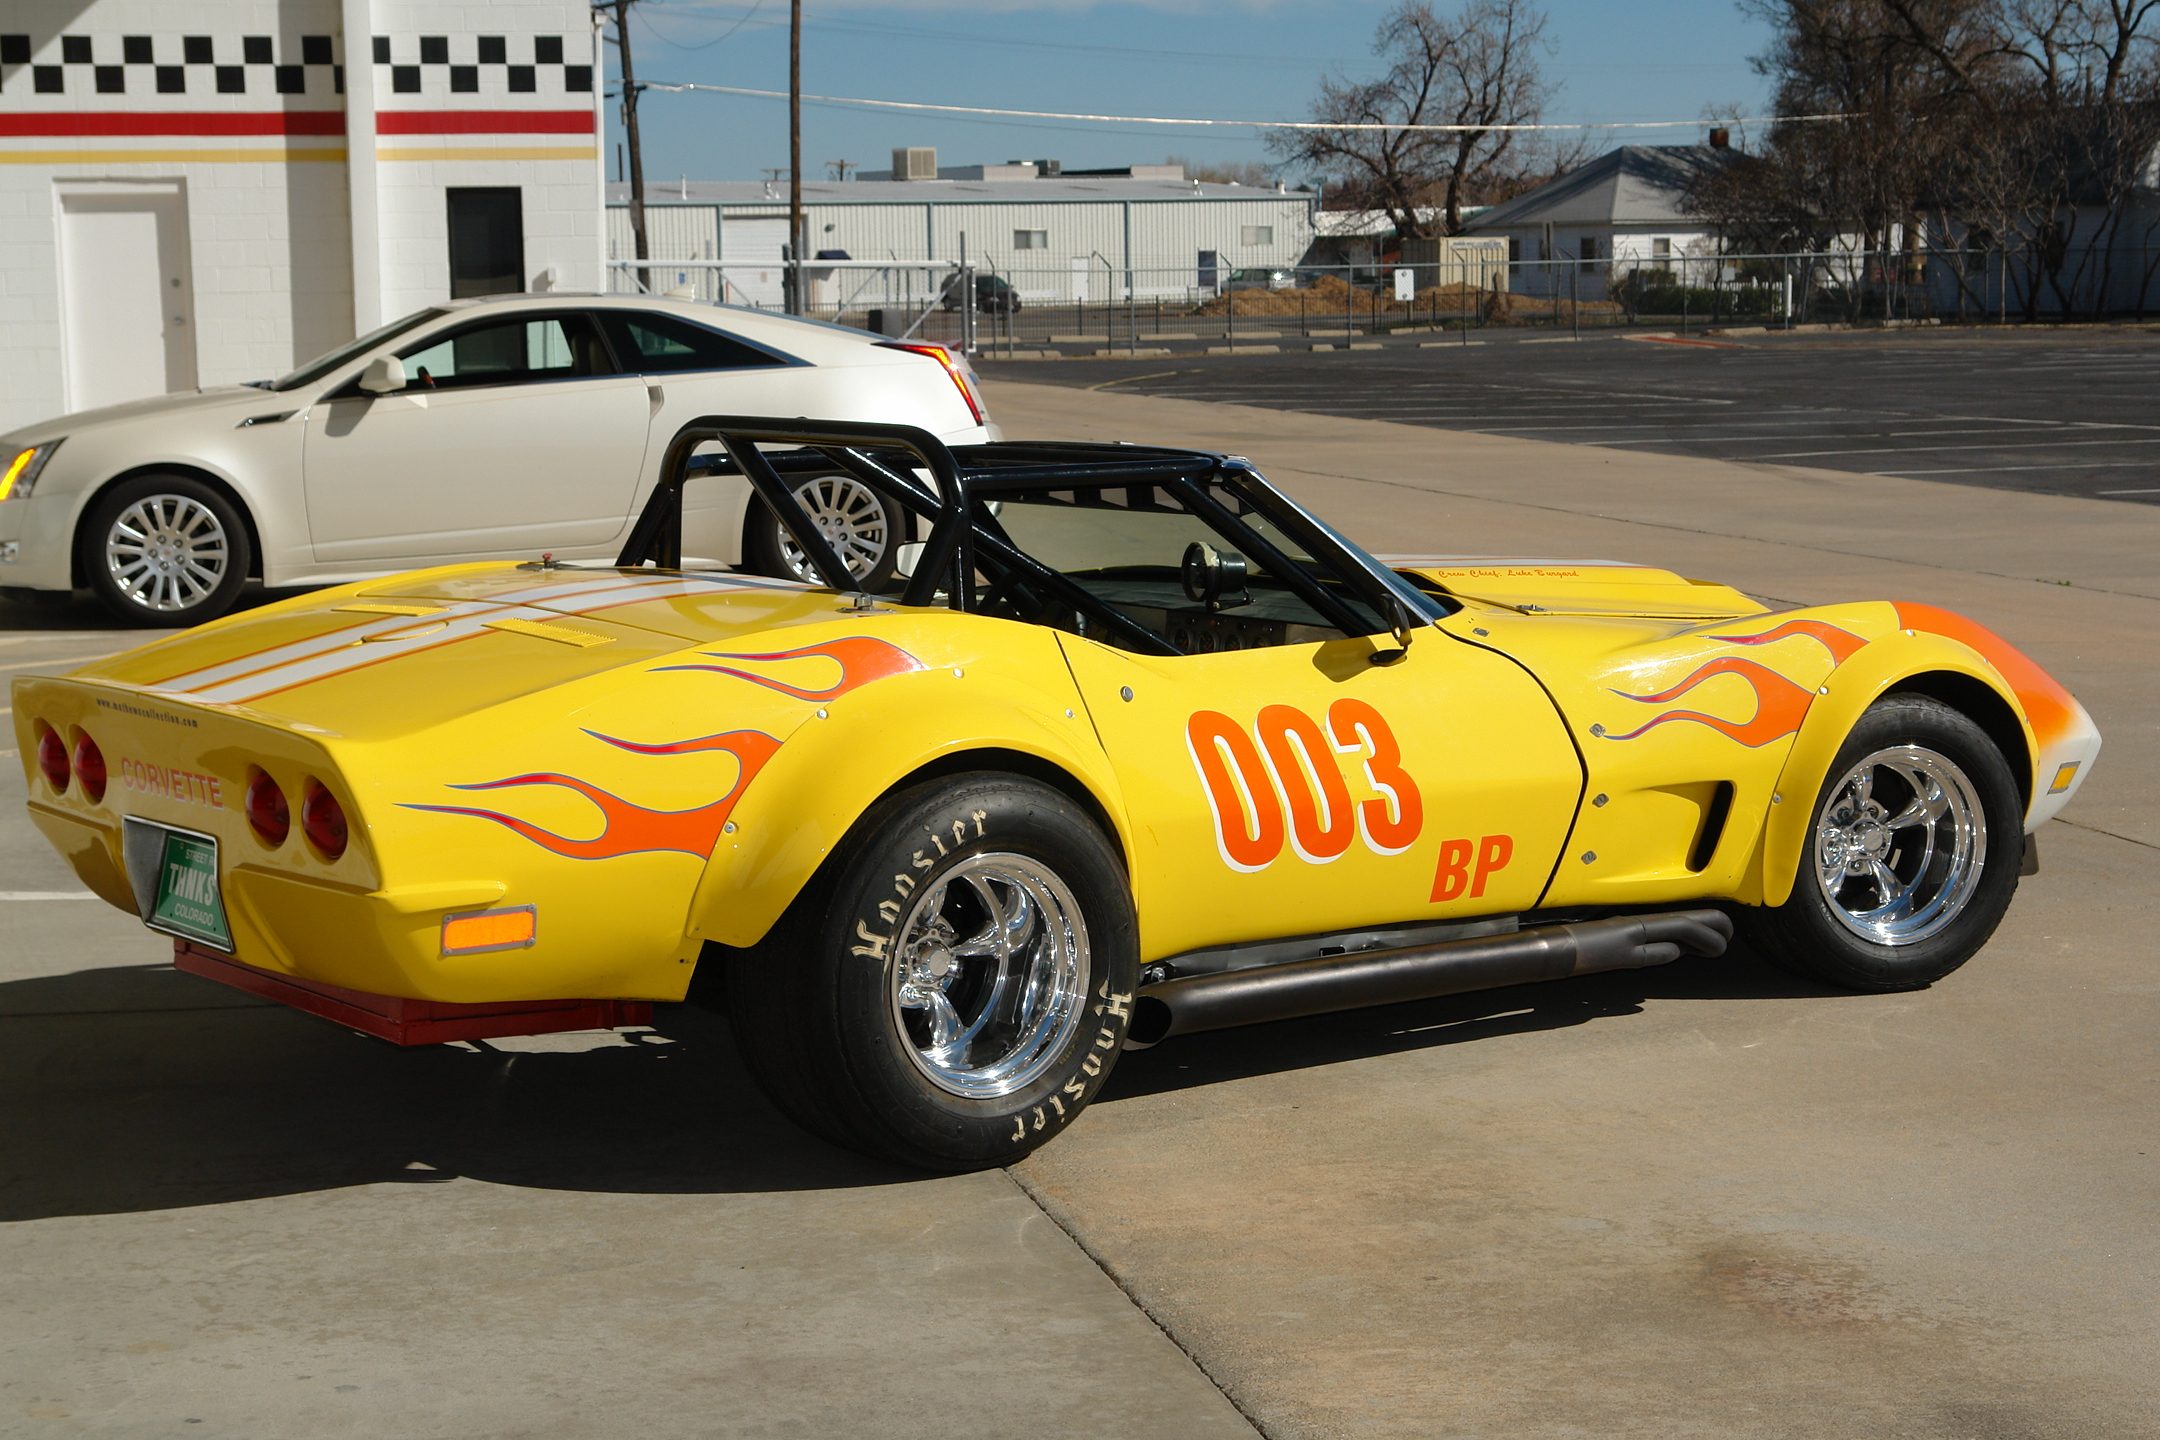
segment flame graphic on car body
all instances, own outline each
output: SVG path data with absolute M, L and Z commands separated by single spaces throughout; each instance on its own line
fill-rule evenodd
M 1796 635 L 1802 635 L 1820 642 L 1832 655 L 1834 663 L 1840 664 L 1867 643 L 1863 638 L 1843 629 L 1818 620 L 1795 619 L 1787 621 L 1768 631 L 1750 635 L 1713 635 L 1711 639 L 1753 647 L 1767 644 Z
M 816 658 L 830 659 L 839 665 L 840 675 L 834 684 L 821 690 L 802 687 L 765 675 L 727 665 L 677 665 L 656 667 L 656 671 L 708 671 L 743 679 L 801 700 L 818 701 L 834 699 L 875 681 L 925 668 L 922 663 L 898 647 L 872 637 L 852 636 L 808 647 L 779 652 L 738 654 L 705 652 L 714 659 L 764 663 Z
M 675 851 L 708 858 L 732 810 L 752 781 L 783 743 L 760 731 L 742 730 L 650 746 L 588 731 L 603 742 L 641 754 L 665 756 L 723 749 L 735 755 L 740 767 L 736 782 L 724 796 L 708 804 L 684 811 L 666 811 L 638 805 L 577 777 L 549 771 L 450 787 L 480 791 L 538 785 L 566 787 L 590 799 L 601 811 L 605 822 L 599 835 L 583 840 L 560 835 L 514 816 L 477 807 L 407 804 L 404 808 L 475 817 L 494 821 L 552 852 L 572 859 L 595 860 L 656 851 Z
M 1813 692 L 1753 660 L 1728 656 L 1708 661 L 1672 687 L 1647 696 L 1613 692 L 1643 704 L 1670 703 L 1719 675 L 1736 675 L 1754 690 L 1758 704 L 1754 716 L 1742 723 L 1694 710 L 1675 710 L 1660 714 L 1632 732 L 1604 736 L 1613 740 L 1632 740 L 1664 724 L 1683 720 L 1703 724 L 1752 749 L 1796 732 L 1807 712 Z

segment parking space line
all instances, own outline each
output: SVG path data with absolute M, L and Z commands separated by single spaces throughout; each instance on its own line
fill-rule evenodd
M 2115 439 L 2084 441 L 2054 441 L 2028 445 L 2020 444 L 1983 444 L 1919 447 L 1883 447 L 1872 449 L 1847 449 L 1806 452 L 1785 452 L 1777 454 L 1745 457 L 1754 460 L 1778 460 L 1794 458 L 1813 458 L 1832 455 L 1897 454 L 1919 454 L 1934 451 L 2038 449 L 2054 449 L 2095 446 L 2128 446 L 2160 444 L 2160 436 L 2147 439 Z

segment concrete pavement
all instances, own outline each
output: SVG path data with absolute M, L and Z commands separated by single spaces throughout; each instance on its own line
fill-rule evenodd
M 1847 997 L 1736 956 L 1180 1040 L 1125 1058 L 1103 1100 L 1057 1144 L 1009 1174 L 925 1180 L 844 1157 L 799 1135 L 764 1107 L 711 1018 L 675 1010 L 649 1033 L 402 1054 L 160 968 L 161 943 L 93 901 L 0 904 L 0 1435 L 1237 1435 L 1289 1437 L 1758 1437 L 2049 1440 L 2160 1436 L 2156 1174 L 2156 759 L 2160 516 L 2143 507 L 1583 449 L 1323 417 L 993 382 L 991 401 L 1009 434 L 1200 444 L 1237 451 L 1376 548 L 1650 559 L 1782 601 L 1909 596 L 1967 611 L 2028 649 L 2081 694 L 2109 737 L 2094 785 L 2044 838 L 2043 860 L 1993 944 L 1961 973 L 1917 995 Z M 0 891 L 74 889 L 20 818 L 20 775 L 0 779 Z M 48 634 L 5 651 L 77 654 Z

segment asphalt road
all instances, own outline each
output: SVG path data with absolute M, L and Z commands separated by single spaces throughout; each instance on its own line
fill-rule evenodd
M 1221 402 L 1593 446 L 1934 480 L 2027 491 L 2160 504 L 2160 329 L 2110 328 L 2097 330 L 1844 332 L 1682 340 L 1599 337 L 1577 343 L 1514 335 L 1467 346 L 1440 343 L 1298 354 L 981 364 L 985 377 Z
M 2150 1223 L 2160 1150 L 2160 994 L 2151 959 L 2160 916 L 2160 740 L 2151 678 L 2160 667 L 2160 513 L 2083 501 L 1463 436 L 1436 481 L 1427 431 L 1048 387 L 992 386 L 1014 433 L 1246 449 L 1266 472 L 1367 544 L 1632 558 L 1741 582 L 1786 604 L 1894 594 L 1958 608 L 2028 649 L 2086 701 L 2108 739 L 2098 780 L 2043 834 L 2042 867 L 1975 962 L 1925 992 L 1846 995 L 1786 975 L 1747 954 L 1185 1038 L 1124 1057 L 1102 1098 L 1059 1142 L 1007 1172 L 928 1178 L 839 1153 L 786 1124 L 752 1085 L 716 1016 L 663 1006 L 652 1029 L 401 1051 L 170 969 L 161 940 L 90 898 L 26 818 L 20 756 L 0 753 L 0 1436 L 38 1437 L 847 1437 L 1355 1440 L 2160 1440 L 2160 1232 Z M 0 608 L 0 677 L 74 664 L 132 641 L 82 606 Z M 1924 517 L 1932 549 L 1905 545 L 1903 516 Z

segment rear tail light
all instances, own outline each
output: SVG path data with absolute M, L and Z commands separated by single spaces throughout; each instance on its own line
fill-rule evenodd
M 335 861 L 345 852 L 348 840 L 348 825 L 342 807 L 333 795 L 319 783 L 311 782 L 302 806 L 302 827 L 308 841 L 325 860 Z
M 48 727 L 41 732 L 37 744 L 37 759 L 40 772 L 55 793 L 65 793 L 72 778 L 66 744 L 58 732 Z
M 245 809 L 251 828 L 264 843 L 272 848 L 280 847 L 289 835 L 290 817 L 288 802 L 282 790 L 268 774 L 259 771 L 250 779 L 245 796 Z
M 527 905 L 443 917 L 440 945 L 445 956 L 532 947 L 536 938 L 536 907 Z
M 101 802 L 107 786 L 107 770 L 100 748 L 86 732 L 79 737 L 74 747 L 72 761 L 75 774 L 79 781 L 84 795 L 93 803 Z
M 978 426 L 986 423 L 986 412 L 975 390 L 970 372 L 945 346 L 933 344 L 910 344 L 887 342 L 882 347 L 918 354 L 933 359 L 941 365 L 960 392 Z

